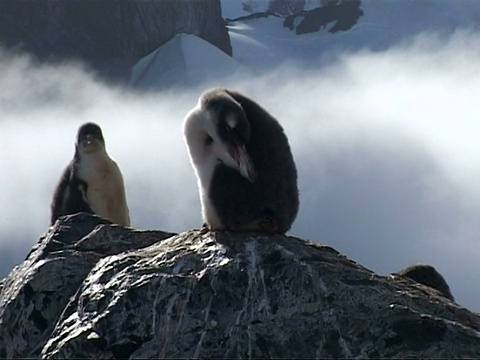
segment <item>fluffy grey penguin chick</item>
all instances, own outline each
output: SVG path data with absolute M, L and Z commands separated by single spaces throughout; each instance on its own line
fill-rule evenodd
M 105 141 L 100 126 L 94 123 L 85 123 L 78 129 L 74 157 L 65 169 L 55 190 L 51 207 L 51 224 L 53 224 L 59 216 L 81 212 L 93 213 L 114 223 L 130 227 L 130 221 L 123 178 L 120 170 L 115 161 L 110 158 L 106 150 Z
M 287 138 L 280 124 L 269 113 L 253 100 L 237 92 L 223 88 L 213 88 L 203 93 L 200 97 L 197 105 L 189 111 L 184 120 L 183 131 L 191 162 L 197 177 L 204 221 L 211 230 L 246 231 L 256 231 L 272 233 L 284 233 L 289 230 L 298 212 L 299 204 L 296 168 Z
M 454 301 L 454 298 L 449 287 L 447 283 L 443 277 L 433 266 L 424 264 L 420 264 L 416 265 L 413 265 L 406 268 L 397 273 L 398 274 L 411 279 L 417 282 L 435 289 L 439 291 L 443 296 L 453 301 Z

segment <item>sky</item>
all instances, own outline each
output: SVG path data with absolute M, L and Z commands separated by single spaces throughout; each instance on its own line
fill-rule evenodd
M 472 29 L 455 31 L 448 35 L 433 32 L 421 33 L 385 49 L 340 51 L 317 67 L 300 65 L 294 61 L 281 64 L 251 76 L 224 77 L 209 83 L 196 83 L 188 87 L 145 93 L 130 88 L 106 85 L 80 64 L 47 65 L 36 64 L 27 56 L 12 56 L 0 51 L 0 257 L 0 278 L 24 259 L 31 247 L 49 227 L 49 207 L 53 191 L 63 169 L 73 156 L 76 131 L 83 122 L 94 121 L 101 125 L 109 154 L 117 161 L 123 173 L 133 227 L 178 232 L 199 227 L 202 223 L 196 181 L 183 140 L 181 128 L 184 115 L 195 105 L 201 92 L 214 85 L 230 86 L 252 97 L 278 119 L 287 133 L 299 173 L 300 210 L 290 234 L 331 246 L 370 269 L 384 275 L 416 263 L 430 263 L 445 276 L 457 301 L 472 310 L 480 311 L 480 268 L 477 264 L 480 250 L 480 124 L 477 117 L 480 112 L 480 33 Z

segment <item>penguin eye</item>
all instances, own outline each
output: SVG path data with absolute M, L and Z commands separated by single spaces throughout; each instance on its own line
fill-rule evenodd
M 207 135 L 204 141 L 206 146 L 211 145 L 213 142 L 213 138 L 211 136 Z
M 236 118 L 235 117 L 230 115 L 230 116 L 227 117 L 225 122 L 226 124 L 227 131 L 229 131 L 229 132 L 236 128 L 238 122 Z

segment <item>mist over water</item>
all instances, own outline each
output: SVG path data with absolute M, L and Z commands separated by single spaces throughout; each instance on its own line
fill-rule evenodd
M 0 277 L 4 276 L 26 256 L 31 247 L 48 228 L 51 195 L 63 169 L 73 156 L 77 128 L 84 122 L 95 121 L 102 126 L 109 154 L 119 164 L 124 176 L 133 227 L 177 232 L 201 226 L 200 206 L 195 178 L 182 137 L 182 118 L 196 103 L 201 92 L 212 85 L 225 85 L 241 91 L 255 99 L 274 115 L 285 128 L 298 167 L 301 204 L 299 215 L 290 233 L 330 245 L 372 270 L 385 274 L 419 262 L 431 263 L 444 275 L 459 303 L 479 311 L 480 286 L 472 280 L 480 278 L 480 269 L 477 264 L 480 235 L 480 101 L 480 38 L 478 33 L 465 31 L 446 38 L 427 33 L 384 52 L 363 51 L 336 55 L 316 69 L 285 65 L 261 76 L 238 79 L 225 79 L 223 83 L 193 85 L 189 88 L 153 93 L 142 93 L 126 88 L 107 86 L 79 64 L 55 66 L 33 64 L 27 56 L 0 55 Z

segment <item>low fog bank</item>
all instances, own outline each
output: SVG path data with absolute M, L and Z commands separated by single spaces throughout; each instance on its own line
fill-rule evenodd
M 457 300 L 471 309 L 479 310 L 480 286 L 470 284 L 480 276 L 478 265 L 480 209 L 480 125 L 478 121 L 480 84 L 480 38 L 477 33 L 461 32 L 447 39 L 432 35 L 421 35 L 413 42 L 379 53 L 365 51 L 339 55 L 323 68 L 302 70 L 292 65 L 286 65 L 256 78 L 226 79 L 221 85 L 233 87 L 253 97 L 279 119 L 288 134 L 299 172 L 301 208 L 291 234 L 328 244 L 375 271 L 385 275 L 418 261 L 433 264 L 446 277 Z M 78 126 L 87 121 L 96 121 L 102 126 L 109 153 L 118 163 L 124 175 L 133 227 L 159 229 L 178 232 L 201 225 L 200 208 L 194 175 L 189 162 L 181 131 L 183 116 L 195 104 L 200 92 L 214 84 L 193 85 L 189 90 L 143 93 L 103 84 L 78 64 L 55 66 L 35 65 L 27 58 L 0 54 L 0 200 L 2 204 L 0 219 L 0 276 L 4 276 L 26 256 L 31 246 L 47 230 L 51 195 L 62 170 L 73 155 L 75 134 Z

